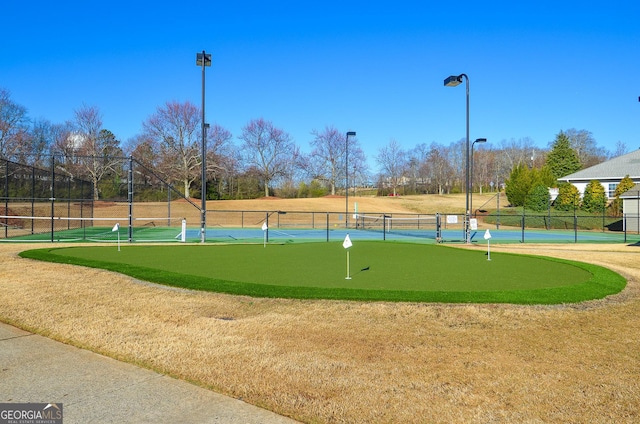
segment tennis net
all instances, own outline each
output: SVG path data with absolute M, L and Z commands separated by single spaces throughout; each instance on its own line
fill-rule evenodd
M 439 237 L 440 221 L 438 215 L 431 215 L 417 214 L 413 215 L 399 214 L 376 214 L 372 215 L 356 215 L 356 229 L 367 231 L 373 231 L 382 232 L 384 235 L 389 234 L 411 237 L 431 238 L 435 239 Z

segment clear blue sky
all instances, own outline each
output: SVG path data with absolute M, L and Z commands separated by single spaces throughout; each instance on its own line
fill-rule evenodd
M 465 136 L 465 89 L 444 87 L 443 81 L 448 75 L 465 73 L 470 77 L 471 139 L 485 137 L 497 145 L 504 139 L 531 137 L 538 147 L 547 147 L 561 129 L 591 130 L 599 146 L 612 150 L 620 140 L 630 149 L 640 148 L 640 1 L 632 0 L 614 2 L 538 1 L 431 2 L 427 1 L 258 1 L 93 2 L 64 0 L 59 2 L 3 2 L 0 50 L 0 87 L 10 90 L 13 100 L 28 108 L 31 118 L 45 118 L 55 123 L 72 119 L 74 110 L 85 104 L 101 109 L 104 125 L 123 142 L 141 131 L 141 123 L 168 101 L 201 103 L 201 69 L 195 65 L 195 54 L 204 50 L 213 55 L 213 65 L 206 70 L 206 121 L 224 126 L 237 137 L 248 120 L 263 117 L 288 132 L 306 152 L 312 131 L 330 125 L 345 131 L 353 129 L 370 160 L 393 137 L 407 150 L 418 144 L 436 142 L 448 145 Z

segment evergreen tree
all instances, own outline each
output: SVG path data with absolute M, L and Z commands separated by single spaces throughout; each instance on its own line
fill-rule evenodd
M 548 209 L 550 200 L 549 190 L 547 186 L 542 184 L 537 184 L 531 189 L 526 198 L 525 205 L 526 209 L 540 212 Z
M 585 189 L 582 205 L 582 209 L 588 212 L 601 212 L 604 210 L 606 202 L 605 190 L 601 183 L 597 180 L 593 180 L 588 183 Z
M 531 172 L 524 164 L 520 163 L 513 168 L 509 178 L 505 183 L 505 193 L 510 204 L 515 207 L 524 205 L 526 196 L 531 187 Z
M 573 209 L 579 207 L 580 203 L 580 194 L 578 190 L 574 185 L 567 183 L 562 183 L 559 187 L 558 195 L 554 203 L 555 208 L 562 211 L 568 211 Z
M 613 201 L 610 206 L 610 214 L 616 217 L 622 216 L 623 208 L 623 203 L 620 196 L 635 186 L 634 182 L 627 174 L 621 181 L 616 188 L 615 193 L 614 192 L 615 197 Z
M 530 169 L 522 163 L 514 167 L 509 178 L 506 182 L 505 192 L 509 201 L 512 206 L 520 206 L 524 205 L 527 197 L 536 186 L 543 186 L 548 194 L 548 187 L 555 187 L 556 180 L 549 170 L 546 166 L 539 169 L 536 168 Z
M 562 131 L 557 135 L 546 160 L 546 165 L 556 179 L 573 173 L 583 168 L 576 152 L 571 147 L 569 138 Z

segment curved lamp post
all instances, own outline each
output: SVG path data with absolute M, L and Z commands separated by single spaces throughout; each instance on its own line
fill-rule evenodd
M 469 77 L 465 74 L 459 74 L 461 75 L 447 77 L 444 81 L 444 85 L 450 87 L 455 87 L 462 83 L 463 76 L 465 78 L 466 84 L 466 140 L 465 159 L 466 163 L 465 168 L 465 187 L 466 207 L 464 223 L 465 242 L 470 244 L 469 217 L 470 212 L 469 195 L 470 168 L 469 149 L 470 151 L 469 129 Z
M 472 204 L 473 184 L 474 179 L 473 178 L 474 156 L 474 145 L 477 143 L 483 143 L 487 142 L 487 138 L 478 138 L 472 143 L 471 148 L 471 159 L 470 182 L 470 207 L 471 215 L 475 217 L 475 212 L 474 212 Z
M 345 228 L 348 228 L 348 194 L 349 188 L 348 167 L 348 150 L 349 146 L 348 145 L 350 136 L 356 136 L 356 132 L 352 131 L 348 131 L 346 134 L 345 151 L 345 196 L 346 200 L 345 215 Z
M 202 133 L 202 171 L 201 179 L 202 177 L 201 188 L 201 241 L 203 244 L 206 240 L 206 128 L 207 124 L 205 124 L 205 67 L 211 66 L 211 54 L 206 54 L 203 49 L 202 53 L 196 53 L 196 65 L 202 67 L 202 117 L 201 121 L 202 127 L 201 129 Z

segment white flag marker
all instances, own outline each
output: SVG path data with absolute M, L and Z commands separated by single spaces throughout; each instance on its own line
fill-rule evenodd
M 265 221 L 262 226 L 263 234 L 263 247 L 266 248 L 267 232 L 268 229 L 267 222 Z
M 349 234 L 347 234 L 343 242 L 343 246 L 345 249 L 349 249 L 352 245 L 352 243 L 350 239 Z
M 117 241 L 118 251 L 120 251 L 120 244 L 119 223 L 116 223 L 112 229 L 112 232 L 117 232 Z
M 491 235 L 489 229 L 487 229 L 484 235 L 484 239 L 487 240 L 487 251 L 488 261 L 490 261 L 490 240 L 492 236 Z
M 346 249 L 347 253 L 347 275 L 345 279 L 349 280 L 351 279 L 350 274 L 350 253 L 349 249 L 352 245 L 352 243 L 350 239 L 349 234 L 347 234 L 343 242 L 343 247 Z

